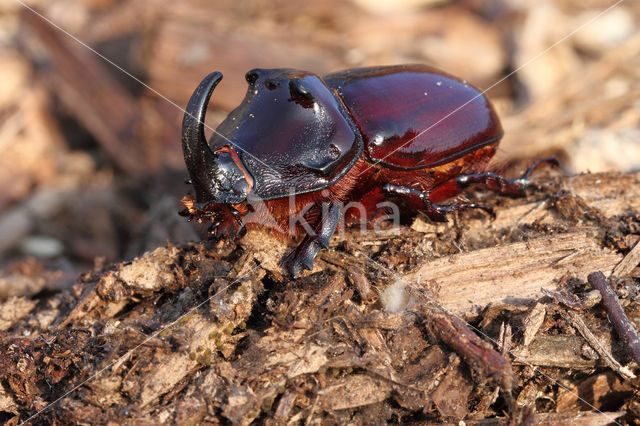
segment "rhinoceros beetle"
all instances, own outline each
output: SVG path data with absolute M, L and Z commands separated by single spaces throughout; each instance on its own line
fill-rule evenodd
M 400 65 L 346 70 L 321 77 L 309 72 L 292 69 L 253 69 L 245 75 L 249 86 L 244 101 L 218 126 L 208 144 L 204 134 L 204 117 L 211 94 L 223 77 L 219 72 L 211 73 L 199 84 L 188 104 L 182 125 L 182 144 L 186 163 L 195 194 L 184 197 L 182 215 L 211 222 L 210 233 L 215 236 L 242 235 L 248 213 L 255 215 L 252 224 L 270 221 L 279 232 L 302 240 L 286 261 L 290 272 L 295 278 L 303 268 L 312 269 L 315 256 L 321 247 L 326 247 L 342 217 L 347 222 L 362 219 L 363 209 L 344 212 L 344 203 L 357 200 L 364 208 L 364 214 L 372 218 L 380 213 L 380 203 L 394 198 L 410 211 L 423 211 L 431 220 L 444 221 L 446 214 L 460 208 L 481 208 L 493 213 L 489 207 L 472 203 L 439 204 L 459 194 L 468 184 L 481 183 L 501 194 L 516 196 L 523 194 L 533 167 L 548 159 L 539 160 L 519 179 L 507 179 L 495 173 L 485 171 L 504 132 L 492 104 L 478 89 L 448 74 L 424 65 Z M 306 228 L 290 221 L 291 215 L 303 215 L 312 225 Z

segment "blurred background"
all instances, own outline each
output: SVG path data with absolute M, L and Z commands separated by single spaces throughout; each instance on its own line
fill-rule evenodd
M 501 114 L 506 135 L 496 162 L 513 174 L 534 158 L 552 153 L 561 157 L 565 173 L 592 171 L 631 171 L 640 169 L 640 3 L 636 1 L 586 0 L 529 1 L 521 0 L 370 0 L 295 2 L 280 0 L 29 0 L 0 0 L 0 298 L 70 285 L 80 273 L 95 265 L 126 259 L 168 242 L 177 243 L 200 238 L 199 230 L 178 216 L 179 200 L 188 189 L 179 136 L 183 107 L 204 75 L 218 69 L 225 77 L 212 99 L 207 121 L 214 127 L 243 98 L 246 88 L 244 74 L 253 67 L 294 67 L 322 74 L 350 67 L 406 63 L 428 63 L 463 78 L 487 92 Z

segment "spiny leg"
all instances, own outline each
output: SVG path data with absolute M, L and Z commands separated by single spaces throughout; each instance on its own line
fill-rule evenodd
M 329 248 L 329 242 L 337 227 L 340 219 L 341 211 L 341 205 L 334 203 L 328 203 L 328 209 L 323 209 L 323 214 L 314 227 L 314 235 L 306 235 L 301 242 L 285 261 L 287 267 L 292 277 L 296 279 L 303 268 L 309 270 L 313 269 L 314 260 L 318 252 L 322 248 Z
M 439 222 L 447 222 L 446 214 L 462 209 L 476 208 L 484 210 L 493 217 L 495 216 L 493 209 L 489 206 L 475 203 L 469 203 L 465 202 L 461 203 L 455 203 L 444 205 L 433 203 L 430 199 L 430 193 L 418 190 L 410 187 L 391 184 L 385 184 L 383 187 L 383 191 L 389 194 L 406 198 L 417 197 L 423 202 L 425 209 L 424 211 L 431 220 Z
M 227 211 L 223 213 L 213 222 L 209 225 L 207 232 L 209 239 L 216 240 L 223 238 L 241 238 L 246 232 L 246 228 L 241 215 L 238 211 L 231 207 Z
M 546 157 L 535 161 L 519 178 L 512 179 L 508 179 L 498 174 L 491 172 L 483 172 L 457 176 L 453 184 L 460 190 L 461 190 L 472 184 L 478 183 L 483 184 L 490 190 L 502 195 L 511 196 L 524 196 L 526 188 L 531 184 L 530 177 L 534 170 L 543 164 L 550 164 L 555 167 L 559 166 L 558 160 L 554 157 Z

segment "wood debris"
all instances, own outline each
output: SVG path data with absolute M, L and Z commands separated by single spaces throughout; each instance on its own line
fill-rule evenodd
M 246 424 L 259 419 L 322 419 L 340 422 L 355 418 L 365 422 L 378 418 L 419 418 L 426 421 L 456 421 L 467 418 L 528 415 L 515 401 L 538 404 L 544 396 L 533 383 L 545 382 L 551 398 L 569 398 L 562 385 L 577 371 L 587 378 L 605 374 L 609 365 L 631 382 L 638 368 L 623 358 L 612 327 L 587 312 L 603 312 L 580 273 L 605 259 L 612 270 L 623 256 L 602 247 L 605 235 L 618 229 L 609 222 L 576 221 L 575 215 L 557 212 L 546 206 L 558 225 L 552 239 L 541 235 L 547 229 L 516 225 L 520 233 L 506 232 L 494 247 L 464 236 L 469 228 L 456 238 L 468 252 L 457 255 L 446 244 L 453 230 L 445 231 L 439 259 L 429 260 L 434 247 L 421 244 L 425 234 L 404 226 L 402 239 L 392 235 L 377 240 L 380 244 L 339 245 L 319 260 L 315 270 L 296 281 L 287 280 L 280 261 L 288 249 L 281 240 L 260 231 L 249 232 L 239 244 L 221 241 L 159 248 L 129 262 L 101 266 L 82 277 L 69 292 L 54 293 L 46 307 L 32 302 L 5 326 L 0 362 L 9 407 L 17 407 L 24 420 L 66 392 L 70 394 L 37 416 L 50 421 L 64 418 L 127 421 L 205 421 L 212 410 L 230 421 Z M 548 269 L 552 275 L 547 293 L 529 291 L 526 271 L 494 274 L 517 260 L 529 261 L 531 271 Z M 384 312 L 379 293 L 399 279 L 407 283 L 404 307 L 395 313 Z M 446 308 L 457 288 L 474 290 L 473 311 L 466 308 L 468 302 Z M 393 270 L 400 249 L 407 257 L 404 262 L 417 262 L 412 273 Z M 581 397 L 572 402 L 578 410 L 589 411 L 598 400 Z M 406 282 L 427 268 L 433 280 Z M 480 279 L 504 274 L 504 280 L 493 279 L 493 287 L 479 286 Z M 532 200 L 514 200 L 496 210 L 516 208 Z M 455 312 L 473 316 L 478 328 L 470 327 Z M 585 417 L 584 424 L 597 424 L 605 417 Z M 622 403 L 600 406 L 607 411 L 628 406 Z M 509 240 L 529 234 L 528 244 Z M 629 315 L 637 315 L 637 305 L 628 305 Z M 453 280 L 451 270 L 457 266 L 462 272 Z M 619 395 L 627 395 L 628 385 L 621 384 Z M 572 309 L 557 304 L 555 295 Z M 491 226 L 491 222 L 476 222 L 479 227 Z M 46 312 L 54 318 L 42 324 Z M 609 390 L 601 386 L 602 399 Z M 27 329 L 33 337 L 20 336 Z M 530 197 L 546 197 L 541 191 Z M 541 278 L 530 280 L 543 286 Z

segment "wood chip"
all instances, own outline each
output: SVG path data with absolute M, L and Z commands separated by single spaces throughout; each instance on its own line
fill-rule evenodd
M 460 365 L 456 365 L 455 368 L 450 369 L 444 377 L 435 391 L 431 395 L 433 401 L 441 415 L 458 420 L 462 420 L 468 413 L 468 400 L 473 387 L 471 382 L 464 374 L 464 370 Z
M 640 264 L 640 243 L 636 243 L 632 249 L 616 266 L 613 271 L 611 275 L 619 278 L 623 278 L 631 274 L 636 267 Z
M 25 298 L 26 297 L 12 297 L 0 305 L 0 331 L 4 331 L 8 329 L 27 315 L 37 305 L 37 301 Z
M 545 318 L 546 310 L 544 305 L 540 303 L 536 303 L 535 305 L 527 315 L 524 319 L 523 323 L 525 329 L 524 332 L 524 339 L 523 346 L 528 347 L 535 337 L 543 323 Z
M 320 392 L 320 403 L 325 407 L 334 410 L 339 410 L 360 407 L 383 401 L 388 398 L 391 392 L 391 386 L 388 382 L 362 374 L 354 374 L 339 380 L 329 385 Z
M 584 410 L 592 410 L 593 408 L 589 404 L 594 406 L 599 409 L 610 402 L 611 395 L 614 394 L 619 398 L 623 398 L 625 393 L 633 394 L 633 387 L 632 383 L 624 381 L 614 372 L 610 371 L 585 378 L 565 389 L 560 390 L 556 402 L 556 409 L 560 412 Z
M 409 282 L 416 282 L 420 275 L 424 283 L 434 278 L 444 290 L 438 296 L 439 302 L 448 310 L 456 314 L 474 315 L 491 302 L 522 303 L 537 299 L 543 295 L 541 288 L 554 289 L 558 279 L 568 273 L 583 279 L 599 264 L 601 270 L 610 271 L 622 259 L 620 255 L 610 250 L 601 248 L 599 240 L 581 232 L 573 232 L 564 234 L 556 234 L 551 238 L 545 237 L 521 243 L 514 243 L 436 259 L 425 263 L 417 269 L 403 277 Z M 571 260 L 558 267 L 557 262 L 573 254 Z
M 514 364 L 539 366 L 568 368 L 584 370 L 594 368 L 597 363 L 593 360 L 585 359 L 582 355 L 582 345 L 584 341 L 580 336 L 554 336 L 538 335 L 528 347 L 518 347 L 513 349 L 511 353 L 515 358 Z
M 576 426 L 603 426 L 612 424 L 619 418 L 625 415 L 626 411 L 620 411 L 616 412 L 584 412 L 562 413 L 545 413 L 535 414 L 533 420 L 530 424 L 534 425 L 557 426 L 575 425 Z M 470 426 L 477 426 L 498 425 L 507 424 L 507 419 L 501 418 L 496 418 L 494 422 L 486 420 L 465 420 L 465 425 Z

